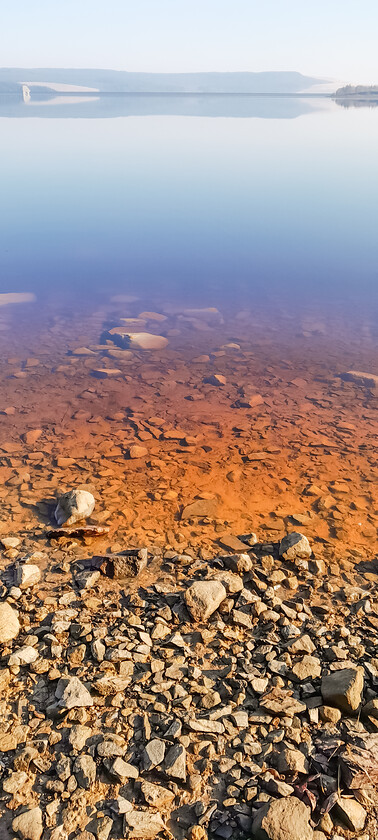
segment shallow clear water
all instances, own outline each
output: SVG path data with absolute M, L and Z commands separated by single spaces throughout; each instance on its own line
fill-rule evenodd
M 277 297 L 288 304 L 311 303 L 329 309 L 343 300 L 373 310 L 378 298 L 377 178 L 378 108 L 343 108 L 327 99 L 240 97 L 165 98 L 121 97 L 107 100 L 39 102 L 26 104 L 4 97 L 0 105 L 0 123 L 2 158 L 0 213 L 0 291 L 33 291 L 42 299 L 56 295 L 73 301 L 83 294 L 138 293 L 145 299 L 165 298 L 207 304 L 227 300 L 239 306 Z

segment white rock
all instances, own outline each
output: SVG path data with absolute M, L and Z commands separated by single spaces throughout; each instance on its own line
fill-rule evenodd
M 59 680 L 55 694 L 55 695 L 59 701 L 59 705 L 63 708 L 69 709 L 79 707 L 87 707 L 93 705 L 93 699 L 88 690 L 77 677 L 73 677 L 67 681 L 65 679 Z
M 19 834 L 23 840 L 40 840 L 43 832 L 42 812 L 39 807 L 36 807 L 23 812 L 11 822 L 13 831 Z
M 8 666 L 14 666 L 27 665 L 32 663 L 37 660 L 39 655 L 37 650 L 31 646 L 25 645 L 14 652 L 10 656 L 8 662 Z
M 22 591 L 36 584 L 40 581 L 41 577 L 41 571 L 37 565 L 27 563 L 22 565 L 17 568 L 16 577 L 17 584 Z
M 214 580 L 207 580 L 203 581 L 197 581 L 188 588 L 185 593 L 185 599 L 186 605 L 194 620 L 201 621 L 205 621 L 215 612 L 222 602 L 226 599 L 227 595 L 226 589 L 220 581 Z
M 284 537 L 281 542 L 279 548 L 279 554 L 286 560 L 291 560 L 309 558 L 311 555 L 311 547 L 307 538 L 307 537 L 300 533 L 296 532 L 292 532 Z
M 20 630 L 20 626 L 17 612 L 6 602 L 0 603 L 0 643 L 5 643 L 17 637 Z
M 129 336 L 130 348 L 133 349 L 152 350 L 165 348 L 169 343 L 167 338 L 149 333 L 142 332 L 140 333 L 130 333 Z
M 59 500 L 55 512 L 55 518 L 59 526 L 64 525 L 68 526 L 88 517 L 91 515 L 95 506 L 95 500 L 92 494 L 88 491 L 80 489 L 74 489 L 62 495 Z

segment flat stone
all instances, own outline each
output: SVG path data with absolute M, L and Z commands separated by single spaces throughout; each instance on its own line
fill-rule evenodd
M 344 373 L 340 374 L 340 378 L 346 381 L 350 381 L 355 383 L 355 384 L 371 388 L 375 388 L 378 389 L 378 375 L 370 373 L 359 371 L 351 370 Z
M 148 449 L 145 447 L 135 444 L 136 445 L 132 445 L 129 449 L 129 457 L 132 459 L 136 459 L 146 457 L 148 454 Z
M 38 840 L 42 837 L 43 829 L 42 811 L 38 806 L 23 812 L 12 821 L 12 828 L 14 832 L 18 833 L 23 840 Z
M 144 811 L 136 809 L 124 815 L 124 832 L 128 838 L 138 838 L 138 840 L 153 840 L 161 831 L 165 830 L 165 825 L 160 814 L 149 811 Z
M 165 787 L 151 783 L 145 780 L 143 780 L 141 784 L 141 791 L 147 804 L 157 809 L 169 806 L 172 804 L 175 798 L 175 794 Z
M 306 654 L 301 660 L 292 666 L 291 673 L 294 680 L 301 682 L 318 678 L 321 674 L 321 664 L 318 658 Z
M 298 532 L 292 532 L 284 537 L 281 542 L 279 548 L 279 553 L 285 560 L 308 559 L 311 555 L 311 548 L 307 537 Z
M 41 577 L 41 572 L 38 566 L 34 564 L 25 564 L 18 566 L 16 573 L 16 582 L 20 589 L 24 590 L 36 584 L 40 581 Z
M 248 550 L 248 545 L 240 540 L 237 536 L 231 535 L 224 535 L 219 538 L 219 544 L 224 548 L 235 553 L 244 553 Z
M 181 516 L 181 520 L 187 520 L 185 519 L 208 517 L 212 518 L 216 515 L 217 509 L 217 499 L 199 499 L 184 507 Z
M 28 780 L 28 774 L 24 771 L 17 771 L 11 773 L 3 782 L 2 786 L 4 792 L 14 794 L 20 791 L 26 784 Z
M 328 675 L 322 677 L 321 692 L 325 704 L 334 705 L 347 713 L 352 713 L 358 710 L 361 703 L 364 684 L 364 672 L 362 667 L 350 668 L 335 671 Z
M 299 750 L 286 748 L 279 755 L 277 766 L 279 773 L 289 773 L 293 775 L 296 775 L 300 773 L 308 773 L 309 767 L 308 762 L 304 754 Z
M 93 705 L 93 699 L 88 690 L 77 677 L 71 677 L 65 685 L 66 680 L 59 681 L 55 694 L 55 695 L 59 701 L 59 706 L 63 708 L 68 709 L 79 707 L 88 707 Z
M 169 750 L 166 756 L 164 766 L 165 773 L 172 778 L 177 779 L 185 783 L 186 781 L 186 749 L 180 744 L 174 744 Z
M 139 775 L 138 769 L 134 766 L 124 761 L 121 757 L 117 757 L 114 761 L 104 762 L 112 775 L 119 779 L 120 782 L 123 783 L 128 779 L 137 779 Z
M 4 733 L 0 734 L 0 752 L 4 753 L 12 751 L 16 749 L 18 744 L 16 737 L 10 732 L 8 733 Z
M 192 617 L 196 621 L 205 621 L 217 610 L 220 605 L 227 597 L 227 593 L 223 584 L 216 580 L 207 580 L 205 581 L 197 581 L 190 586 L 186 591 L 184 596 L 187 607 Z
M 146 746 L 143 755 L 143 766 L 145 770 L 149 770 L 159 765 L 163 762 L 165 754 L 165 744 L 163 740 L 157 739 L 152 739 Z
M 300 800 L 295 797 L 290 796 L 280 799 L 273 800 L 260 808 L 253 822 L 252 829 L 252 835 L 255 840 L 313 840 L 313 831 L 309 823 L 310 815 L 310 810 Z
M 21 666 L 28 665 L 34 662 L 39 658 L 38 650 L 28 644 L 16 650 L 13 654 L 10 655 L 8 662 L 8 666 Z
M 91 371 L 93 376 L 98 379 L 105 379 L 114 378 L 122 376 L 122 370 L 115 368 L 96 368 Z
M 6 602 L 0 603 L 0 643 L 6 643 L 17 637 L 20 630 L 20 625 L 17 612 Z
M 96 777 L 96 764 L 91 755 L 81 755 L 74 761 L 73 771 L 80 786 L 85 789 L 89 789 L 94 784 Z
M 338 815 L 346 827 L 350 830 L 356 832 L 362 831 L 365 825 L 367 813 L 361 804 L 354 799 L 344 797 L 340 797 L 337 802 L 336 809 Z

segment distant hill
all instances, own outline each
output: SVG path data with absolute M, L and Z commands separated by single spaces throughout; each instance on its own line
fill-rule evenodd
M 46 83 L 62 85 L 83 86 L 105 93 L 259 93 L 275 93 L 290 94 L 299 93 L 325 81 L 296 72 L 266 72 L 256 73 L 252 72 L 208 73 L 138 73 L 122 71 L 88 69 L 34 68 L 0 68 L 0 92 L 5 93 L 13 93 L 19 90 L 22 83 Z

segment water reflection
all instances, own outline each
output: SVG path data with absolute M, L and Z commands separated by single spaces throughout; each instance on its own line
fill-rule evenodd
M 305 114 L 324 109 L 327 105 L 327 99 L 319 96 L 308 98 L 284 95 L 279 96 L 245 95 L 195 95 L 101 94 L 101 96 L 69 95 L 56 96 L 36 94 L 32 91 L 23 98 L 9 95 L 0 95 L 0 117 L 88 118 L 96 119 L 137 116 L 170 115 L 194 117 L 220 117 L 282 119 L 293 119 Z

